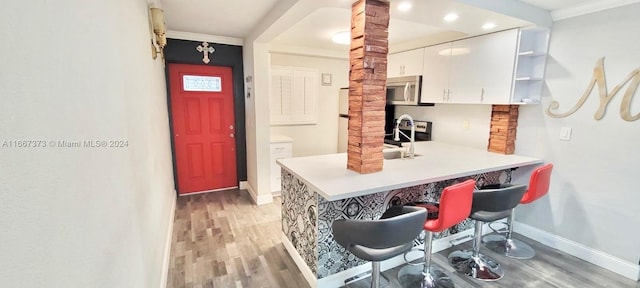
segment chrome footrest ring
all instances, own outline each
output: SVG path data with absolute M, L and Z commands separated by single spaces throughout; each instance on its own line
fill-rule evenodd
M 418 248 L 414 248 L 404 253 L 403 256 L 405 263 L 406 264 L 412 266 L 421 266 L 425 264 L 424 257 L 424 249 Z M 422 251 L 423 256 L 419 257 L 423 259 L 421 262 L 412 262 L 407 259 L 407 254 L 415 251 Z

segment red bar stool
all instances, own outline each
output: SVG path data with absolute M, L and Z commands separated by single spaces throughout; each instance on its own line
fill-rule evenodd
M 534 257 L 535 251 L 527 244 L 519 240 L 512 238 L 514 214 L 515 208 L 507 219 L 508 230 L 506 236 L 502 235 L 488 235 L 482 240 L 487 248 L 497 253 L 516 259 L 530 259 Z M 520 201 L 520 204 L 527 204 L 537 200 L 548 193 L 553 165 L 550 163 L 536 169 L 531 175 L 528 188 Z
M 427 219 L 424 223 L 425 236 L 424 251 L 425 262 L 421 272 L 415 270 L 415 266 L 409 265 L 402 268 L 398 273 L 398 278 L 402 287 L 455 287 L 450 278 L 440 269 L 432 266 L 431 260 L 432 252 L 432 244 L 434 232 L 441 232 L 461 222 L 467 218 L 471 211 L 473 192 L 475 188 L 475 180 L 471 179 L 464 182 L 446 187 L 443 191 L 440 198 L 438 216 L 436 219 Z

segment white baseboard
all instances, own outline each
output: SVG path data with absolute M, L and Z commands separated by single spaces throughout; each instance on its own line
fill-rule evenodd
M 246 189 L 249 193 L 252 199 L 256 205 L 262 205 L 266 204 L 274 202 L 273 201 L 273 197 L 270 193 L 268 194 L 258 195 L 250 184 L 247 181 L 246 188 Z
M 285 234 L 281 231 L 281 237 L 283 245 L 295 263 L 302 273 L 304 277 L 312 288 L 318 287 L 316 276 L 306 264 L 306 263 Z M 340 286 L 335 286 L 338 287 Z
M 621 275 L 634 281 L 640 280 L 640 266 L 623 260 L 603 252 L 594 249 L 573 241 L 553 234 L 523 223 L 515 221 L 514 224 L 514 231 L 522 235 L 548 246 L 574 256 L 591 263 Z
M 248 182 L 246 181 L 240 181 L 239 184 L 239 189 L 243 190 L 247 190 L 248 184 Z
M 254 203 L 257 203 L 257 198 L 258 198 L 256 193 L 249 183 L 247 181 L 246 188 L 246 189 L 251 197 Z
M 289 253 L 309 284 L 312 288 L 319 287 L 340 287 L 344 285 L 344 281 L 357 275 L 370 272 L 371 268 L 370 262 L 336 273 L 320 279 L 316 278 L 297 251 L 289 241 L 286 235 L 282 234 L 282 242 Z M 467 237 L 467 239 L 456 244 L 460 244 L 471 240 L 474 233 L 474 229 L 470 229 L 465 231 L 434 240 L 433 244 L 432 253 L 436 253 L 443 250 L 447 249 L 452 246 L 450 242 L 457 239 Z M 397 267 L 405 263 L 403 255 L 400 255 L 393 258 L 380 262 L 381 272 Z M 407 259 L 412 261 L 421 257 L 420 253 L 409 253 Z M 485 223 L 483 227 L 483 234 L 487 234 L 492 232 Z
M 176 208 L 177 196 L 172 196 L 172 202 L 170 208 L 170 213 L 168 229 L 167 234 L 165 241 L 164 258 L 162 267 L 161 280 L 161 288 L 166 288 L 168 283 L 168 271 L 170 262 L 171 252 L 172 235 Z M 177 195 L 177 193 L 174 189 L 174 195 Z

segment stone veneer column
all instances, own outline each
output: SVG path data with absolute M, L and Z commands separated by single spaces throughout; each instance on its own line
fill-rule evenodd
M 488 151 L 506 154 L 513 154 L 515 149 L 515 144 L 517 128 L 519 105 L 493 105 L 491 118 L 490 135 L 488 146 Z
M 348 159 L 347 168 L 360 173 L 371 173 L 381 171 L 383 164 L 383 153 L 386 93 L 389 10 L 389 2 L 377 0 L 360 0 L 352 5 L 350 64 L 348 142 Z

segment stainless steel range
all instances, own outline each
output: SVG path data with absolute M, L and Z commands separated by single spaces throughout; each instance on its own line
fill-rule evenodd
M 415 141 L 431 141 L 432 127 L 432 122 L 426 121 L 422 121 L 414 120 L 415 130 Z M 401 135 L 400 137 L 400 141 L 393 140 L 393 133 L 387 133 L 385 137 L 384 143 L 398 146 L 402 146 L 402 143 L 410 142 L 410 139 Z M 410 121 L 406 120 L 402 120 L 398 128 L 406 135 L 410 135 L 411 130 L 411 126 Z M 395 123 L 396 119 L 392 122 Z

